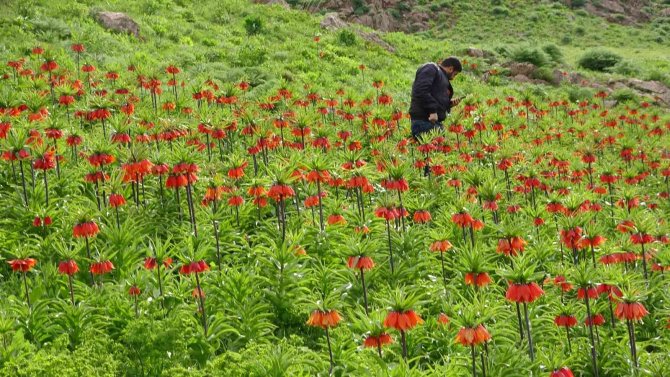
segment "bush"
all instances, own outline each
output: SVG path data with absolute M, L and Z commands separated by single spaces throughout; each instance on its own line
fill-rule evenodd
M 557 83 L 555 81 L 553 70 L 547 67 L 542 67 L 535 70 L 532 75 L 532 78 L 545 81 L 553 84 Z
M 592 50 L 587 52 L 579 59 L 578 63 L 580 67 L 591 70 L 603 72 L 604 71 L 615 66 L 622 61 L 622 57 L 618 55 L 606 50 Z
M 586 0 L 571 0 L 570 4 L 572 8 L 577 8 L 582 7 L 586 4 Z
M 614 91 L 610 97 L 615 100 L 619 102 L 624 102 L 633 101 L 637 99 L 637 95 L 636 94 L 633 90 L 626 88 L 622 89 L 621 89 Z
M 613 67 L 609 69 L 609 71 L 623 75 L 630 76 L 638 75 L 640 72 L 639 68 L 634 64 L 629 61 L 623 60 L 617 64 Z
M 568 97 L 571 102 L 576 102 L 585 100 L 589 100 L 593 98 L 593 94 L 591 89 L 580 87 L 571 87 L 568 91 Z
M 363 15 L 369 12 L 369 8 L 363 0 L 354 0 L 352 1 L 354 10 L 354 14 L 359 16 Z
M 338 35 L 338 39 L 340 43 L 346 46 L 351 46 L 356 45 L 358 41 L 357 37 L 355 33 L 349 30 L 344 29 L 340 31 Z
M 244 23 L 245 28 L 248 35 L 255 35 L 260 33 L 263 29 L 263 22 L 261 18 L 256 16 L 249 16 L 245 18 Z
M 559 47 L 553 44 L 548 44 L 544 46 L 543 45 L 542 49 L 551 59 L 553 61 L 557 63 L 559 63 L 563 62 L 563 54 Z
M 496 6 L 492 8 L 492 14 L 495 15 L 504 16 L 508 16 L 510 13 L 509 9 L 503 6 Z
M 520 62 L 524 62 L 531 63 L 539 67 L 547 65 L 549 63 L 549 59 L 546 53 L 538 48 L 526 47 L 519 47 L 512 51 L 511 57 L 513 61 Z
M 570 44 L 572 42 L 572 38 L 568 35 L 564 35 L 561 39 L 561 44 L 566 45 Z

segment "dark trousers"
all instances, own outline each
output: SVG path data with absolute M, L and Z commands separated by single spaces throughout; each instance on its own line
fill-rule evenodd
M 411 129 L 412 137 L 416 140 L 420 142 L 422 141 L 420 135 L 429 132 L 433 130 L 438 129 L 443 130 L 443 124 L 438 122 L 437 123 L 433 123 L 427 120 L 416 119 L 411 121 Z

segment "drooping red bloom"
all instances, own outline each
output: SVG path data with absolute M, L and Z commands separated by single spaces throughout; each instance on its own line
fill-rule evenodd
M 107 261 L 103 261 L 92 263 L 89 269 L 89 271 L 95 275 L 102 275 L 110 272 L 115 268 L 113 264 L 110 260 L 105 260 Z
M 18 272 L 25 272 L 23 273 L 30 271 L 36 264 L 37 262 L 38 261 L 32 258 L 26 258 L 24 259 L 9 260 L 8 263 L 11 267 L 13 271 Z
M 598 298 L 598 293 L 597 288 L 590 286 L 592 287 L 582 288 L 578 288 L 577 294 L 577 298 L 581 300 L 588 296 L 589 299 L 594 299 Z
M 473 346 L 484 343 L 491 339 L 491 335 L 484 326 L 480 324 L 475 327 L 462 327 L 459 331 L 456 336 L 456 342 L 468 347 Z
M 573 327 L 577 325 L 577 320 L 575 316 L 573 315 L 569 315 L 561 314 L 554 319 L 554 322 L 557 326 L 562 327 Z
M 522 237 L 518 236 L 512 236 L 512 237 L 500 239 L 497 246 L 496 251 L 500 253 L 504 254 L 508 256 L 515 256 L 523 252 L 527 243 Z
M 419 210 L 414 213 L 413 218 L 414 222 L 420 224 L 427 223 L 431 221 L 432 217 L 429 211 L 425 210 Z
M 492 282 L 491 278 L 487 272 L 475 273 L 469 272 L 465 274 L 464 280 L 466 285 L 474 285 L 478 287 L 484 287 Z
M 583 248 L 582 240 L 583 232 L 581 227 L 576 226 L 570 229 L 562 229 L 560 232 L 560 237 L 561 241 L 567 248 L 572 249 L 576 249 L 578 250 Z
M 183 264 L 180 269 L 179 273 L 184 274 L 201 273 L 205 271 L 209 270 L 209 265 L 203 260 L 199 260 L 201 261 L 193 261 L 187 264 Z
M 584 325 L 589 326 L 601 326 L 605 323 L 605 319 L 603 315 L 601 314 L 595 314 L 597 315 L 590 317 L 586 316 L 588 317 L 584 320 Z
M 424 322 L 419 315 L 415 311 L 410 309 L 406 311 L 400 312 L 396 311 L 392 311 L 388 313 L 384 321 L 384 326 L 386 327 L 395 329 L 399 331 L 404 331 L 409 330 Z
M 381 334 L 377 336 L 371 335 L 365 338 L 363 343 L 364 347 L 369 348 L 376 348 L 393 343 L 393 340 L 390 335 L 386 333 Z
M 141 292 L 140 288 L 135 285 L 132 285 L 129 289 L 128 293 L 130 294 L 128 295 L 135 297 L 135 296 L 139 296 L 141 293 Z
M 327 219 L 327 223 L 330 225 L 345 225 L 347 222 L 343 215 L 339 214 L 330 214 Z
M 452 222 L 461 228 L 465 228 L 470 226 L 473 224 L 474 220 L 472 216 L 468 213 L 457 213 L 451 216 L 453 217 L 451 218 Z
M 153 270 L 157 266 L 157 262 L 156 258 L 150 257 L 146 257 L 144 263 L 144 267 L 149 270 Z M 168 257 L 163 259 L 163 264 L 165 268 L 169 268 L 173 262 L 172 258 Z
M 623 319 L 637 321 L 641 320 L 644 317 L 649 313 L 642 303 L 636 302 L 626 302 L 622 301 L 617 304 L 614 315 L 620 320 Z
M 544 292 L 537 283 L 534 282 L 530 283 L 516 283 L 510 284 L 506 293 L 506 298 L 511 301 L 521 303 L 532 303 L 537 299 L 544 294 Z
M 276 201 L 279 201 L 284 199 L 294 197 L 295 193 L 293 189 L 290 185 L 278 183 L 272 186 L 268 192 L 267 196 L 271 198 Z
M 352 268 L 363 270 L 370 270 L 375 266 L 374 262 L 371 257 L 365 256 L 349 256 L 347 262 L 347 267 Z
M 607 294 L 609 299 L 609 300 L 613 301 L 617 298 L 622 296 L 623 294 L 622 292 L 617 286 L 613 285 L 604 284 L 600 284 L 597 286 L 597 290 L 598 294 Z
M 125 204 L 127 202 L 126 201 L 123 195 L 114 193 L 109 195 L 109 204 L 112 208 L 116 208 Z
M 433 242 L 430 246 L 430 251 L 435 252 L 445 252 L 452 248 L 453 245 L 447 240 L 438 240 Z
M 307 325 L 316 327 L 320 327 L 324 329 L 334 327 L 338 325 L 342 318 L 339 313 L 335 310 L 321 311 L 323 310 L 314 310 L 311 314 L 307 322 Z
M 73 228 L 73 236 L 76 238 L 94 237 L 99 231 L 98 225 L 93 221 L 87 221 L 76 224 Z
M 559 369 L 555 369 L 550 375 L 550 377 L 575 377 L 570 369 L 566 367 L 563 367 Z
M 444 313 L 440 313 L 438 317 L 437 322 L 442 325 L 447 325 L 450 321 L 449 317 Z
M 643 233 L 635 233 L 630 235 L 630 240 L 632 243 L 637 245 L 642 244 L 646 244 L 651 243 L 655 241 L 655 237 L 649 234 Z
M 59 263 L 58 270 L 60 274 L 71 275 L 69 276 L 73 275 L 79 271 L 79 268 L 77 264 L 74 260 L 70 260 L 66 261 L 62 261 Z

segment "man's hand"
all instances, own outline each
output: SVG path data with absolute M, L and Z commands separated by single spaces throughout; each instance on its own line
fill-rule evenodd
M 438 121 L 438 117 L 437 113 L 431 113 L 429 116 L 428 120 L 432 123 L 436 123 Z
M 455 106 L 459 104 L 460 103 L 462 99 L 460 98 L 456 98 L 451 100 L 451 106 Z

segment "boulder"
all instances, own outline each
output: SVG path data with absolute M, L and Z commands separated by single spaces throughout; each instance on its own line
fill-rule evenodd
M 333 12 L 326 14 L 320 24 L 321 28 L 326 29 L 332 31 L 340 29 L 346 27 L 347 23 L 341 19 L 337 13 Z
M 124 13 L 118 12 L 112 12 L 102 11 L 95 14 L 95 17 L 102 26 L 108 29 L 123 33 L 128 33 L 133 34 L 136 38 L 140 38 L 139 30 L 139 26 L 131 17 Z
M 466 53 L 468 56 L 478 58 L 482 58 L 485 56 L 483 50 L 478 48 L 470 47 L 471 48 L 467 48 Z
M 536 66 L 530 63 L 520 62 L 510 62 L 504 65 L 509 71 L 509 76 L 515 77 L 520 75 L 522 76 L 526 76 L 526 78 L 530 77 L 534 73 L 537 68 Z
M 395 48 L 390 44 L 382 39 L 378 34 L 371 32 L 357 31 L 357 33 L 360 37 L 369 42 L 374 43 L 380 46 L 390 52 L 395 54 Z
M 528 76 L 521 74 L 517 74 L 512 77 L 512 81 L 513 80 L 520 83 L 531 83 L 532 81 Z

